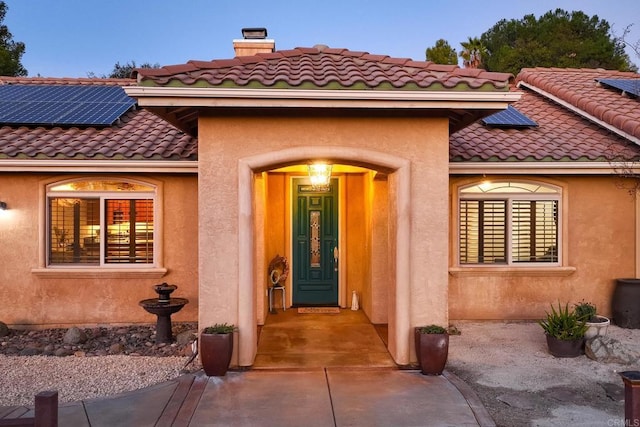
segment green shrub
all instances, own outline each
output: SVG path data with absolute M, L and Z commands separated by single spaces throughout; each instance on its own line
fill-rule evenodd
M 208 334 L 224 334 L 233 333 L 236 329 L 235 325 L 230 325 L 226 323 L 219 324 L 217 323 L 212 326 L 205 327 L 203 331 L 203 333 Z
M 447 329 L 441 326 L 432 324 L 432 325 L 423 326 L 418 328 L 419 333 L 424 334 L 442 334 L 447 333 Z
M 578 304 L 574 304 L 574 309 L 577 316 L 581 319 L 588 322 L 593 320 L 596 315 L 596 306 L 591 303 L 582 301 Z
M 551 313 L 547 312 L 547 316 L 545 320 L 541 320 L 539 323 L 544 330 L 546 334 L 561 340 L 569 341 L 583 338 L 588 328 L 585 320 L 579 317 L 574 310 L 570 310 L 567 303 L 563 308 L 558 302 L 558 310 L 552 304 L 551 309 Z

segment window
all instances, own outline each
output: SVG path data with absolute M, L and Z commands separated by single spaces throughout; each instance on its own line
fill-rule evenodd
M 559 214 L 560 192 L 557 188 L 544 184 L 517 182 L 483 183 L 462 188 L 459 195 L 459 262 L 463 265 L 512 265 L 559 264 Z
M 54 184 L 47 187 L 47 262 L 49 266 L 72 265 L 91 266 L 154 265 L 154 227 L 156 190 L 154 186 L 133 182 L 113 180 L 83 180 Z

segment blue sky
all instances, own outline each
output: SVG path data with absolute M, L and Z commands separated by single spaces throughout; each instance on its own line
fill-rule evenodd
M 298 1 L 282 0 L 4 0 L 9 9 L 4 22 L 12 33 L 14 40 L 26 43 L 26 52 L 21 61 L 31 76 L 84 77 L 91 72 L 100 75 L 108 74 L 116 62 L 157 63 L 164 65 L 184 63 L 191 59 L 206 60 L 234 57 L 231 40 L 241 38 L 242 27 L 267 27 L 269 38 L 276 40 L 276 49 L 287 49 L 301 46 L 310 47 L 319 44 L 378 54 L 424 60 L 426 48 L 433 46 L 438 39 L 444 38 L 459 52 L 461 42 L 481 35 L 501 19 L 520 19 L 527 14 L 541 15 L 558 7 L 568 11 L 580 10 L 590 16 L 596 15 L 610 23 L 615 34 L 620 35 L 627 26 L 633 24 L 630 41 L 640 41 L 640 0 L 493 0 L 489 1 L 467 0 L 416 0 L 412 1 L 348 0 Z M 640 65 L 640 58 L 630 53 L 633 62 Z

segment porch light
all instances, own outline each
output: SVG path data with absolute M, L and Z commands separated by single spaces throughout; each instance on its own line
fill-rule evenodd
M 332 165 L 324 163 L 314 163 L 308 165 L 308 172 L 312 187 L 317 190 L 324 190 L 328 189 L 331 177 Z
M 6 202 L 0 201 L 0 210 L 7 210 L 7 206 Z

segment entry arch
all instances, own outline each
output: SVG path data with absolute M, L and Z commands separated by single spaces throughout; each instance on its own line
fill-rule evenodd
M 238 365 L 243 366 L 252 366 L 257 349 L 257 321 L 255 287 L 256 280 L 254 266 L 256 262 L 255 244 L 256 234 L 254 227 L 255 214 L 254 197 L 254 174 L 286 166 L 304 163 L 313 159 L 321 159 L 334 163 L 348 164 L 385 172 L 389 175 L 389 224 L 394 233 L 391 237 L 395 267 L 393 289 L 393 296 L 389 305 L 389 332 L 388 349 L 395 362 L 404 366 L 410 362 L 410 310 L 411 268 L 410 253 L 411 203 L 410 160 L 389 154 L 368 149 L 340 146 L 304 146 L 279 150 L 238 159 L 238 259 L 244 260 L 238 267 L 238 326 L 240 331 L 238 343 Z

